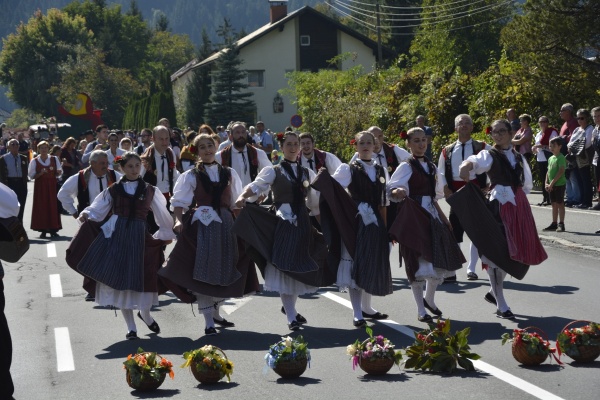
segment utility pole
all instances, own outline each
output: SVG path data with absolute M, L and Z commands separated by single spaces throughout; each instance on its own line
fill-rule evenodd
M 378 57 L 377 62 L 379 67 L 383 66 L 382 65 L 382 53 L 381 38 L 381 34 L 380 13 L 380 7 L 379 0 L 376 4 L 377 22 L 377 28 L 376 26 L 377 33 L 377 45 Z

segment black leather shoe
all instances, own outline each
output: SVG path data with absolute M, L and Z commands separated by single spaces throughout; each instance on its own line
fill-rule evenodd
M 298 313 L 295 317 L 295 319 L 298 323 L 302 325 L 302 324 L 306 324 L 307 322 L 306 318 L 302 316 L 302 315 Z M 285 309 L 282 305 L 281 310 L 281 311 L 285 316 L 286 314 Z
M 205 335 L 208 336 L 214 336 L 218 334 L 217 330 L 213 327 L 209 327 L 211 328 L 205 328 Z
M 137 315 L 147 326 L 151 331 L 158 334 L 159 332 L 160 334 L 160 328 L 156 321 L 155 320 L 152 324 L 148 325 L 143 319 L 140 312 L 138 311 Z
M 426 314 L 424 316 L 420 316 L 418 317 L 418 321 L 423 322 L 428 322 L 426 323 L 433 322 L 433 318 L 430 315 Z
M 435 315 L 437 316 L 441 316 L 442 315 L 442 311 L 438 308 L 434 309 L 430 306 L 429 305 L 425 299 L 423 299 L 425 308 L 426 308 Z
M 368 324 L 366 322 L 364 319 L 359 319 L 361 320 L 354 320 L 353 323 L 354 327 L 359 327 L 357 328 L 363 327 Z
M 95 299 L 94 295 L 88 293 L 85 298 L 86 303 L 87 302 L 91 302 L 95 301 Z
M 504 312 L 498 310 L 496 311 L 496 315 L 498 318 L 507 319 L 514 319 L 515 317 L 515 315 L 510 311 L 512 310 L 508 310 Z
M 380 313 L 378 310 L 376 313 L 372 314 L 370 314 L 363 312 L 362 313 L 363 318 L 367 318 L 377 320 L 384 320 L 389 318 L 388 314 Z
M 295 320 L 288 324 L 289 329 L 293 331 L 299 330 L 300 329 L 300 325 L 298 321 Z
M 138 339 L 138 337 L 136 331 L 129 331 L 126 335 L 126 340 L 134 340 Z
M 457 278 L 455 274 L 454 276 L 451 276 L 444 278 L 444 283 L 453 283 L 457 282 Z
M 484 296 L 485 301 L 486 301 L 494 305 L 498 305 L 497 304 L 495 297 L 489 292 Z
M 214 322 L 218 325 L 222 327 L 234 327 L 235 325 L 235 323 L 229 321 L 224 318 L 221 320 L 219 320 L 215 318 L 213 318 Z
M 55 232 L 51 232 L 53 233 L 50 233 L 51 238 L 56 238 L 61 237 Z
M 477 274 L 473 272 L 469 272 L 467 275 L 467 280 L 476 280 L 478 279 L 478 275 Z
M 47 236 L 46 232 L 42 232 L 40 236 L 40 238 L 41 238 L 45 239 Z

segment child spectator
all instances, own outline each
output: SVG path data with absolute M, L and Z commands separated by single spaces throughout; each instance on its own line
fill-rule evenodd
M 548 171 L 545 180 L 545 187 L 549 194 L 552 207 L 552 214 L 553 222 L 547 227 L 542 230 L 549 231 L 564 232 L 565 228 L 564 223 L 565 211 L 564 198 L 566 186 L 566 181 L 565 172 L 567 164 L 565 157 L 561 152 L 563 141 L 561 137 L 556 137 L 550 140 L 550 149 L 553 154 L 548 161 Z M 557 225 L 557 218 L 561 221 Z

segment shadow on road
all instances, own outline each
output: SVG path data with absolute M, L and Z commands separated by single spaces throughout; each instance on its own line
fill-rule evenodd
M 154 391 L 146 392 L 135 390 L 131 391 L 131 396 L 139 399 L 162 398 L 172 397 L 179 394 L 180 394 L 180 390 L 176 389 L 160 389 L 160 388 Z

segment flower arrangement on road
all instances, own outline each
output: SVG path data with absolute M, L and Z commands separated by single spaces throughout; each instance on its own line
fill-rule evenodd
M 193 372 L 195 377 L 202 376 L 202 373 L 215 373 L 215 382 L 226 376 L 229 383 L 233 372 L 233 362 L 228 359 L 220 348 L 212 345 L 206 345 L 201 348 L 184 353 L 183 358 L 187 361 L 180 368 L 184 368 L 190 367 L 194 369 Z
M 542 336 L 543 332 L 539 328 L 531 327 L 521 329 L 514 329 L 511 337 L 509 333 L 502 334 L 502 346 L 508 341 L 513 343 L 512 348 L 515 359 L 525 365 L 532 365 L 539 364 L 552 355 L 558 363 L 562 364 L 555 356 L 556 349 L 551 347 L 550 343 L 546 338 Z M 537 330 L 542 334 L 534 331 Z
M 303 360 L 304 358 L 308 363 L 311 360 L 310 351 L 301 334 L 298 337 L 294 339 L 289 336 L 283 337 L 281 341 L 276 343 L 270 347 L 268 352 L 265 356 L 266 363 L 270 368 L 274 369 L 279 363 L 287 361 Z
M 428 370 L 435 372 L 446 372 L 451 373 L 457 370 L 459 366 L 468 371 L 473 371 L 475 370 L 472 360 L 477 360 L 481 358 L 478 354 L 471 352 L 468 343 L 469 327 L 451 334 L 450 332 L 451 326 L 450 320 L 440 321 L 439 318 L 436 324 L 430 324 L 430 328 L 415 333 L 415 342 L 406 348 L 405 353 L 407 358 L 404 362 L 405 368 L 425 371 Z
M 590 324 L 577 328 L 568 328 L 574 323 L 584 321 L 574 321 L 569 324 L 558 334 L 557 341 L 557 347 L 559 356 L 563 353 L 577 361 L 587 362 L 595 360 L 600 354 L 600 325 L 596 323 L 587 321 Z
M 123 367 L 127 372 L 127 380 L 130 386 L 136 389 L 153 388 L 157 388 L 164 380 L 167 373 L 172 380 L 174 377 L 174 373 L 172 369 L 172 363 L 154 352 L 145 352 L 142 348 L 138 348 L 137 355 L 129 354 L 125 362 Z M 151 387 L 156 383 L 156 387 Z
M 366 328 L 366 332 L 369 336 L 369 338 L 361 342 L 358 338 L 353 344 L 347 346 L 346 350 L 347 354 L 351 357 L 353 370 L 358 365 L 364 370 L 362 363 L 366 360 L 366 362 L 377 362 L 377 360 L 385 359 L 390 360 L 395 364 L 399 365 L 402 358 L 402 354 L 400 350 L 395 350 L 394 344 L 388 339 L 382 336 L 383 335 L 374 336 L 371 328 L 367 326 Z

